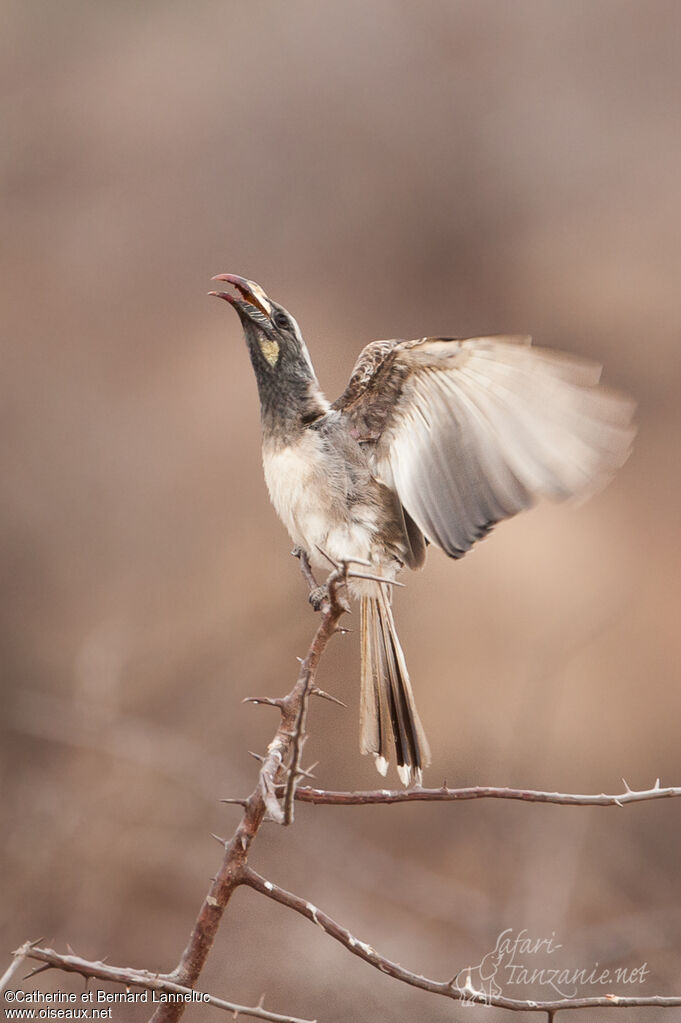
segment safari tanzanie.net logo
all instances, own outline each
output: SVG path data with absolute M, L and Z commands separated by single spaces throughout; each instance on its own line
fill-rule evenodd
M 494 949 L 485 955 L 477 965 L 463 967 L 456 975 L 452 985 L 461 992 L 461 1004 L 491 1004 L 493 1000 L 503 997 L 518 999 L 528 998 L 527 989 L 542 987 L 549 996 L 570 999 L 586 994 L 586 990 L 595 986 L 612 990 L 623 985 L 642 985 L 650 973 L 645 962 L 635 967 L 605 967 L 596 962 L 586 966 L 573 967 L 564 965 L 565 954 L 557 955 L 564 947 L 555 941 L 555 932 L 548 938 L 531 936 L 525 928 L 515 933 L 514 928 L 507 928 L 499 934 Z

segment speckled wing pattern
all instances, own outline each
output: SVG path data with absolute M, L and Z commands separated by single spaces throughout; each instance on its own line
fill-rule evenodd
M 631 424 L 634 406 L 629 399 L 599 385 L 601 367 L 588 360 L 532 346 L 530 337 L 494 336 L 465 339 L 426 338 L 410 341 L 378 341 L 368 344 L 360 355 L 345 391 L 333 406 L 348 418 L 352 432 L 368 449 L 377 476 L 394 489 L 406 510 L 427 539 L 453 557 L 461 557 L 500 520 L 513 516 L 542 496 L 557 500 L 587 495 L 603 486 L 627 458 L 635 431 Z

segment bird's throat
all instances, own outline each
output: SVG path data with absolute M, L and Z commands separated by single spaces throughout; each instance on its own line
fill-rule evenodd
M 264 366 L 260 360 L 253 359 L 260 401 L 263 436 L 281 442 L 286 442 L 328 410 L 329 404 L 323 395 L 316 379 L 300 367 L 288 367 L 283 365 L 278 367 Z

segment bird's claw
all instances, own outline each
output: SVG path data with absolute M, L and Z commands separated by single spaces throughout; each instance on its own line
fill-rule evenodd
M 329 596 L 328 586 L 324 584 L 311 589 L 308 596 L 308 599 L 314 611 L 321 611 L 324 604 L 326 601 L 328 604 Z

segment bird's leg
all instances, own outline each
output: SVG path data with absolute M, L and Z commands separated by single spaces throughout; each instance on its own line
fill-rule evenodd
M 329 599 L 329 590 L 327 584 L 318 584 L 311 568 L 309 556 L 306 550 L 296 545 L 290 554 L 300 560 L 301 572 L 309 588 L 308 599 L 314 611 L 321 611 Z M 330 562 L 335 571 L 339 571 L 342 566 L 334 561 L 326 552 L 319 548 L 320 553 Z M 351 613 L 351 608 L 348 601 L 343 597 L 339 597 L 345 613 Z
M 297 546 L 292 549 L 291 555 L 299 559 L 301 572 L 308 586 L 309 591 L 308 600 L 315 611 L 320 611 L 325 601 L 328 601 L 328 589 L 326 585 L 319 585 L 316 580 L 312 571 L 308 554 L 302 547 Z
M 297 545 L 291 550 L 291 555 L 299 560 L 302 575 L 307 583 L 310 591 L 311 591 L 319 586 L 312 572 L 309 557 L 306 550 Z

